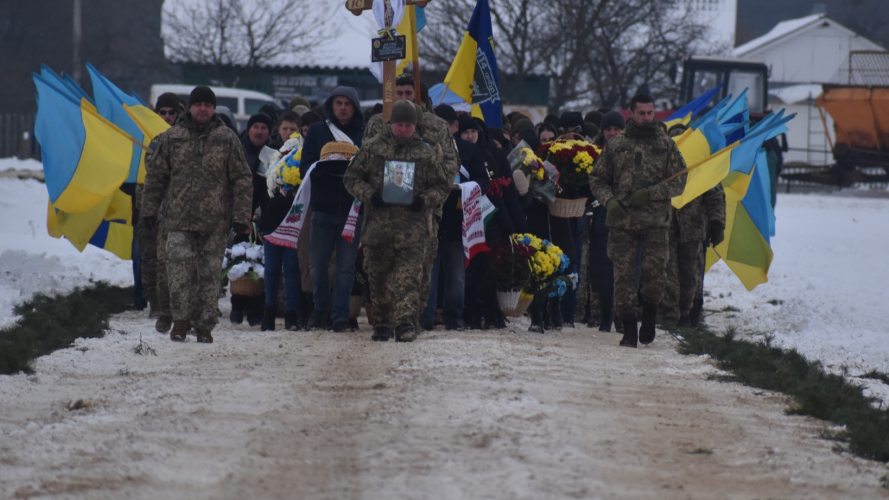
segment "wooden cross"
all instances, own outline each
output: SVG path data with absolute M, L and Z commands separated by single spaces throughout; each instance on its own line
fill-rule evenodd
M 388 124 L 391 114 L 391 110 L 395 100 L 395 61 L 383 61 L 383 122 Z M 409 13 L 410 19 L 411 42 L 414 48 L 413 69 L 415 101 L 422 107 L 422 101 L 420 93 L 420 84 L 418 54 L 416 31 L 416 16 L 415 9 L 410 9 Z M 345 6 L 353 15 L 360 16 L 363 11 L 372 9 L 374 0 L 347 0 Z M 405 5 L 414 5 L 421 8 L 426 6 L 430 0 L 405 0 Z M 387 18 L 390 11 L 389 0 L 385 0 L 387 9 Z

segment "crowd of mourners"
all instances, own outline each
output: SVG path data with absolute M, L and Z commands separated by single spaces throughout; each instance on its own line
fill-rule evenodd
M 195 87 L 185 104 L 173 94 L 160 95 L 154 109 L 172 127 L 154 140 L 144 185 L 135 195 L 140 285 L 158 330 L 181 342 L 193 331 L 199 342 L 210 343 L 220 315 L 219 298 L 228 291 L 221 272 L 237 245 L 248 240 L 263 250 L 263 290 L 246 294 L 232 285 L 230 322 L 271 331 L 282 324 L 286 330 L 357 331 L 357 311 L 364 305 L 374 341 L 414 341 L 423 330 L 504 329 L 509 321 L 498 304 L 495 285 L 485 278 L 490 259 L 484 251 L 467 260 L 464 244 L 464 220 L 460 184 L 475 182 L 497 210 L 485 227 L 484 241 L 492 248 L 518 234 L 529 234 L 556 245 L 566 256 L 570 272 L 578 274 L 577 286 L 558 296 L 537 295 L 527 308 L 531 331 L 540 333 L 581 325 L 624 334 L 619 344 L 632 347 L 654 341 L 656 322 L 696 327 L 701 316 L 705 248 L 722 242 L 725 223 L 725 197 L 720 185 L 677 211 L 670 200 L 684 191 L 686 166 L 671 136 L 684 133 L 684 125 L 668 128 L 656 120 L 654 98 L 643 93 L 631 98 L 628 117 L 614 110 L 567 111 L 535 123 L 517 111 L 503 116 L 503 127 L 489 127 L 465 105 L 434 105 L 422 83 L 417 97 L 412 76 L 405 74 L 396 78 L 396 97 L 388 122 L 383 121 L 382 105 L 362 110 L 355 88 L 339 87 L 318 107 L 297 96 L 283 113 L 269 105 L 250 117 L 242 134 L 230 110 L 218 105 L 210 87 Z M 601 150 L 584 189 L 590 200 L 580 217 L 553 216 L 523 170 L 512 168 L 507 156 L 518 144 L 535 151 L 543 144 L 566 136 L 582 138 Z M 295 148 L 299 148 L 298 170 L 286 175 L 269 163 L 266 147 L 281 152 Z M 286 218 L 301 223 L 297 245 L 280 245 L 268 240 Z M 292 177 L 297 177 L 305 192 L 306 206 L 299 202 Z

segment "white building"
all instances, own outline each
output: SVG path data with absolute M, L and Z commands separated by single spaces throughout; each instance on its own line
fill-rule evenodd
M 789 124 L 788 143 L 791 149 L 785 156 L 785 161 L 796 161 L 825 166 L 833 161 L 821 116 L 814 102 L 821 92 L 821 84 L 829 83 L 843 64 L 847 62 L 851 51 L 881 51 L 885 49 L 823 14 L 816 14 L 802 18 L 778 23 L 769 33 L 733 49 L 734 58 L 763 62 L 770 67 L 771 73 L 769 83 L 771 110 L 787 109 L 788 113 L 797 112 L 797 117 Z M 825 114 L 828 132 L 833 140 L 833 121 Z

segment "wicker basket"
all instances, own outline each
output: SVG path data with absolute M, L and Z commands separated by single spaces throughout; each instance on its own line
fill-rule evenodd
M 264 282 L 262 278 L 256 279 L 247 276 L 242 276 L 242 277 L 230 282 L 230 290 L 232 295 L 246 296 L 253 297 L 261 295 L 264 289 Z
M 564 199 L 566 198 L 556 198 L 552 203 L 548 203 L 548 208 L 551 216 L 563 218 L 573 218 L 583 216 L 588 198 Z
M 520 298 L 514 310 L 502 310 L 503 314 L 508 317 L 522 317 L 533 300 L 533 298 L 524 297 L 520 297 Z
M 364 296 L 360 295 L 354 295 L 350 297 L 350 312 L 349 317 L 352 319 L 358 318 L 360 316 L 361 308 L 364 303 Z
M 517 307 L 521 294 L 521 288 L 515 288 L 507 290 L 497 290 L 496 293 L 497 298 L 501 311 L 506 311 L 513 310 Z

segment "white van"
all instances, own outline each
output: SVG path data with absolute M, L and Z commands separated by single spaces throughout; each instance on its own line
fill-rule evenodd
M 217 97 L 217 106 L 227 106 L 235 116 L 239 132 L 245 129 L 250 116 L 258 112 L 263 105 L 270 104 L 277 110 L 281 110 L 281 104 L 274 97 L 267 94 L 249 90 L 232 88 L 216 87 L 210 87 Z M 189 95 L 196 85 L 164 84 L 156 84 L 151 87 L 151 103 L 152 107 L 161 94 L 170 92 L 176 95 L 187 105 Z

